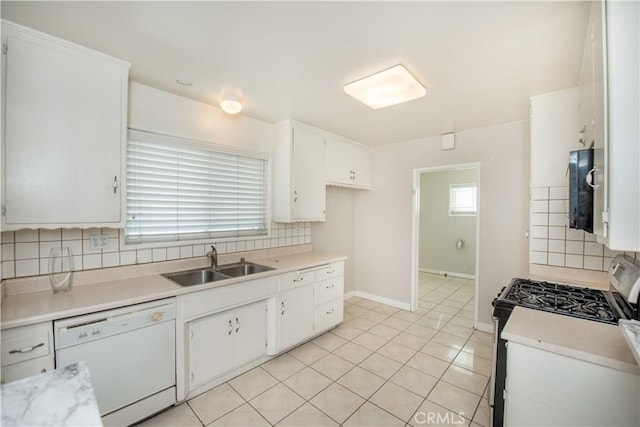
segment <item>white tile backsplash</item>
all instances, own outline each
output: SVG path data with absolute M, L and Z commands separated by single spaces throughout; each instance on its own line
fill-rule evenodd
M 211 243 L 178 246 L 170 245 L 161 248 L 145 249 L 120 250 L 120 230 L 109 228 L 94 228 L 86 229 L 73 228 L 69 229 L 4 231 L 1 235 L 1 243 L 0 260 L 2 264 L 2 279 L 48 274 L 48 257 L 51 246 L 70 246 L 74 257 L 74 267 L 75 271 L 103 268 L 197 257 L 203 257 L 210 249 Z M 219 254 L 256 250 L 311 243 L 311 223 L 297 223 L 291 224 L 273 223 L 271 237 L 252 240 L 234 240 L 214 243 Z M 109 237 L 109 248 L 102 250 L 91 250 L 88 237 L 101 234 Z
M 568 187 L 541 187 L 531 189 L 530 214 L 530 263 L 590 270 L 607 271 L 611 260 L 620 252 L 612 251 L 597 242 L 595 235 L 579 230 L 568 228 Z M 630 256 L 640 259 L 640 254 L 629 253 Z M 543 224 L 545 215 L 548 219 L 548 225 Z

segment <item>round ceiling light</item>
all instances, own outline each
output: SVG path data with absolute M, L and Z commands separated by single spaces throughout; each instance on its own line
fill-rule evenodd
M 231 96 L 225 96 L 223 100 L 220 103 L 220 108 L 228 114 L 237 114 L 241 112 L 243 107 L 240 101 L 237 97 Z

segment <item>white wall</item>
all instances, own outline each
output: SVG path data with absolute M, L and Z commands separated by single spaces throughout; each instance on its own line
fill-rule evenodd
M 150 87 L 131 81 L 129 89 L 129 126 L 137 129 L 151 131 L 176 136 L 244 148 L 273 154 L 275 139 L 275 130 L 274 125 L 242 115 L 231 116 L 223 112 L 220 108 L 199 102 Z
M 314 251 L 333 253 L 349 257 L 345 263 L 345 293 L 355 290 L 355 210 L 355 195 L 357 191 L 344 188 L 328 186 L 326 196 L 326 222 L 311 222 L 311 236 Z
M 356 193 L 355 249 L 356 289 L 409 304 L 411 295 L 412 193 L 414 169 L 452 164 L 479 162 L 481 166 L 479 201 L 480 215 L 479 322 L 492 324 L 490 302 L 513 276 L 526 276 L 528 270 L 527 241 L 525 234 L 528 226 L 529 140 L 529 122 L 522 121 L 456 133 L 456 149 L 449 151 L 440 150 L 440 137 L 433 137 L 384 146 L 374 150 L 374 191 Z
M 477 169 L 462 169 L 460 170 L 450 170 L 422 173 L 420 177 L 419 256 L 419 268 L 434 272 L 444 272 L 471 276 L 475 276 L 476 246 L 476 216 L 449 216 L 449 193 L 451 184 L 477 184 Z M 458 240 L 464 240 L 463 248 L 457 248 L 456 244 Z

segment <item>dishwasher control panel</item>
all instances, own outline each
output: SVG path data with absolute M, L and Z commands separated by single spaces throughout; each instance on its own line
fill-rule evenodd
M 136 305 L 72 318 L 55 321 L 54 325 L 56 344 L 56 349 L 64 348 L 93 340 L 126 332 L 132 330 L 175 319 L 175 300 L 171 299 Z

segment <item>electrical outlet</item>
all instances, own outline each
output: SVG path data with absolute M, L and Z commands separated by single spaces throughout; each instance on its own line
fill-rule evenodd
M 103 234 L 99 235 L 90 235 L 89 242 L 89 246 L 91 250 L 95 250 L 108 249 L 109 247 L 109 237 L 106 235 L 101 235 Z

